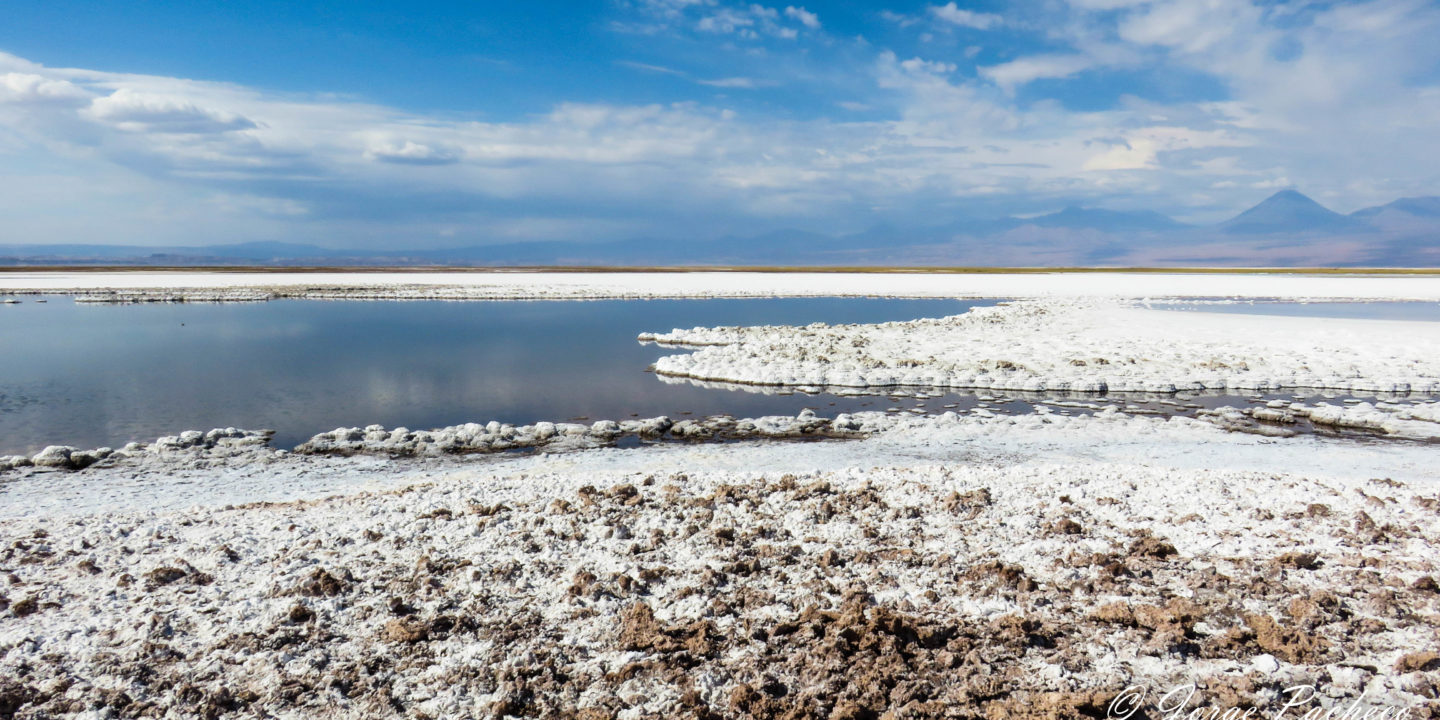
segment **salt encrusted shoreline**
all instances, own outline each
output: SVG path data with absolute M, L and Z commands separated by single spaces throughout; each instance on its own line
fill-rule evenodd
M 1070 717 L 1100 716 L 1120 689 L 1139 683 L 1158 691 L 1191 681 L 1205 707 L 1253 706 L 1277 712 L 1297 684 L 1319 689 L 1314 706 L 1337 707 L 1357 697 L 1419 717 L 1436 715 L 1438 586 L 1440 499 L 1433 487 L 1355 477 L 1173 469 L 1054 458 L 1005 467 L 968 464 L 804 472 L 460 474 L 404 490 L 294 503 L 64 518 L 28 518 L 0 523 L 0 566 L 7 572 L 0 612 L 0 706 L 26 717 L 71 716 L 610 717 Z
M 164 272 L 139 270 L 124 272 L 0 272 L 0 295 L 74 295 L 86 302 L 240 302 L 292 298 L 373 300 L 426 299 L 453 300 L 531 300 L 819 297 L 1006 298 L 1073 297 L 1129 298 L 1241 298 L 1440 301 L 1440 277 L 1341 275 L 1198 273 L 951 273 L 555 272 L 512 271 L 399 273 L 293 272 Z
M 595 450 L 477 464 L 434 457 L 436 439 L 458 429 L 351 440 L 343 429 L 328 440 L 364 444 L 325 452 L 386 452 L 404 457 L 366 468 L 388 476 L 433 467 L 401 489 L 290 502 L 164 510 L 26 515 L 0 524 L 0 699 L 25 717 L 167 714 L 441 717 L 873 717 L 907 707 L 908 717 L 1080 717 L 1100 711 L 1123 686 L 1199 680 L 1206 704 L 1276 706 L 1285 687 L 1314 683 L 1331 706 L 1363 694 L 1370 702 L 1432 713 L 1440 631 L 1435 544 L 1440 538 L 1440 501 L 1418 448 L 1394 447 L 1400 466 L 1336 441 L 1227 435 L 1205 421 L 1137 417 L 1111 411 L 1088 416 L 898 417 L 869 412 L 843 421 L 869 439 L 788 446 L 780 455 L 829 470 L 666 470 L 722 460 L 738 467 L 766 467 L 778 457 L 771 442 Z M 93 492 L 141 476 L 194 488 L 193 477 L 256 469 L 302 482 L 355 471 L 354 458 L 276 453 L 255 433 L 179 435 L 138 449 L 130 463 L 84 469 Z M 1315 460 L 1304 474 L 1274 470 L 1304 458 Z M 780 429 L 818 420 L 774 418 L 764 423 Z
M 589 424 L 542 422 L 521 426 L 497 422 L 473 423 L 429 430 L 387 429 L 379 425 L 343 428 L 318 434 L 292 450 L 269 448 L 273 431 L 226 428 L 207 431 L 191 430 L 148 443 L 132 442 L 117 450 L 107 447 L 84 450 L 69 446 L 50 445 L 31 456 L 17 455 L 0 456 L 0 473 L 33 469 L 41 471 L 74 471 L 123 467 L 140 468 L 271 462 L 290 453 L 323 456 L 378 455 L 388 457 L 428 457 L 501 453 L 514 450 L 544 449 L 553 453 L 612 445 L 626 439 L 661 439 L 701 441 L 728 441 L 763 438 L 845 438 L 875 432 L 893 425 L 883 414 L 867 413 L 858 419 L 846 414 L 831 418 L 818 417 L 808 409 L 796 416 L 769 416 L 739 419 L 722 415 L 676 421 L 664 416 L 634 420 L 602 420 Z
M 879 324 L 698 328 L 640 335 L 639 340 L 697 348 L 693 353 L 663 357 L 654 366 L 658 374 L 671 377 L 759 385 L 850 387 L 910 386 L 1024 391 L 1173 393 L 1184 390 L 1228 390 L 1259 391 L 1301 388 L 1430 396 L 1440 394 L 1440 323 L 1223 315 L 1150 310 L 1108 300 L 1023 301 L 976 309 L 959 316 Z
M 1111 405 L 1077 417 L 1053 415 L 1048 407 L 1029 415 L 998 415 L 985 407 L 914 418 L 877 411 L 839 414 L 830 419 L 806 409 L 796 416 L 769 416 L 739 419 L 721 415 L 675 421 L 665 416 L 635 420 L 601 420 L 590 424 L 543 422 L 519 427 L 497 422 L 473 423 L 430 430 L 388 429 L 381 426 L 342 428 L 318 434 L 290 451 L 268 446 L 274 431 L 231 428 L 184 432 L 148 443 L 131 442 L 117 451 L 107 447 L 84 450 L 68 446 L 50 446 L 31 456 L 0 456 L 0 483 L 6 479 L 5 471 L 158 470 L 272 464 L 290 455 L 344 457 L 366 455 L 392 458 L 488 455 L 526 449 L 560 453 L 610 446 L 627 439 L 716 442 L 768 439 L 856 439 L 882 434 L 942 435 L 962 424 L 982 428 L 1009 424 L 1085 428 L 1104 423 L 1126 424 L 1138 418 Z M 1198 411 L 1196 421 L 1182 416 L 1167 418 L 1171 424 L 1208 423 L 1221 429 L 1279 437 L 1295 435 L 1286 429 L 1302 418 L 1317 426 L 1368 431 L 1380 437 L 1415 440 L 1440 439 L 1440 402 L 1403 405 L 1383 402 L 1340 406 L 1324 403 L 1309 405 L 1276 401 L 1259 408 L 1223 407 Z

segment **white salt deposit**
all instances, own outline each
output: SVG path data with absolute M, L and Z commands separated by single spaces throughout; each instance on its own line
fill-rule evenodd
M 1271 391 L 1287 388 L 1327 388 L 1355 393 L 1440 394 L 1440 323 L 1184 313 L 1145 309 L 1110 300 L 1018 301 L 947 318 L 865 325 L 698 328 L 639 336 L 641 340 L 700 348 L 693 353 L 664 357 L 654 365 L 663 376 L 745 384 L 797 386 L 970 388 L 1038 392 L 1084 392 Z
M 101 302 L 158 301 L 256 301 L 284 297 L 327 299 L 566 299 L 753 297 L 884 297 L 1025 298 L 1048 297 L 1161 298 L 1248 298 L 1440 301 L 1440 276 L 1345 276 L 1341 275 L 1198 273 L 806 273 L 711 272 L 530 272 L 499 270 L 434 272 L 158 272 L 0 272 L 0 294 L 70 294 Z
M 684 702 L 725 709 L 759 677 L 819 702 L 872 688 L 868 663 L 895 662 L 889 653 L 827 656 L 839 639 L 919 659 L 938 649 L 906 638 L 913 627 L 962 639 L 940 662 L 894 665 L 940 689 L 941 708 L 971 702 L 998 718 L 1044 702 L 1087 706 L 1083 690 L 1108 698 L 1131 682 L 1237 689 L 1239 701 L 1277 707 L 1277 690 L 1325 677 L 1325 708 L 1358 696 L 1408 709 L 1426 701 L 1438 629 L 1423 620 L 1438 609 L 1434 454 L 1399 445 L 1373 449 L 1310 438 L 1277 441 L 1226 433 L 1200 422 L 1127 417 L 1112 411 L 1088 418 L 903 418 L 871 439 L 844 443 L 685 445 L 655 449 L 593 450 L 495 463 L 426 458 L 371 463 L 363 472 L 409 480 L 401 489 L 274 504 L 32 513 L 0 523 L 8 572 L 0 615 L 0 693 L 61 715 L 78 706 L 107 716 L 130 702 L 176 715 L 227 710 L 243 716 L 396 715 L 400 708 L 436 717 L 529 713 L 572 717 L 588 709 L 619 717 L 676 716 Z M 358 470 L 353 457 L 277 460 L 268 472 L 302 484 Z M 93 467 L 75 474 L 95 493 L 134 469 Z M 209 471 L 223 475 L 255 466 L 232 457 Z M 180 472 L 153 482 L 184 483 L 205 473 Z M 849 419 L 861 427 L 886 421 L 867 415 Z

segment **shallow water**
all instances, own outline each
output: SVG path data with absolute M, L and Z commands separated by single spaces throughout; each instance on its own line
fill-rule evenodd
M 335 302 L 292 300 L 238 304 L 91 305 L 55 297 L 0 308 L 0 454 L 33 452 L 48 444 L 114 447 L 184 430 L 227 426 L 277 429 L 276 447 L 290 447 L 333 427 L 377 424 L 423 429 L 491 419 L 518 424 L 544 420 L 646 416 L 795 414 L 805 407 L 826 408 L 827 404 L 802 395 L 757 395 L 662 383 L 646 370 L 655 359 L 676 350 L 637 344 L 638 333 L 694 326 L 876 322 L 953 315 L 994 301 L 864 299 L 656 300 L 569 302 Z
M 727 414 L 739 417 L 796 413 L 808 407 L 827 417 L 841 412 L 878 411 L 924 414 L 985 409 L 1000 414 L 1086 414 L 1111 405 L 1130 413 L 1192 415 L 1201 408 L 1256 405 L 1275 400 L 1304 403 L 1357 401 L 1336 393 L 1086 396 L 892 387 L 856 396 L 854 389 L 779 389 L 671 380 L 646 371 L 658 357 L 685 350 L 635 342 L 638 333 L 699 326 L 874 322 L 952 315 L 997 301 L 802 298 L 725 300 L 489 301 L 276 301 L 261 303 L 97 305 L 53 297 L 0 308 L 0 454 L 32 453 L 49 444 L 114 447 L 180 431 L 224 426 L 277 429 L 274 447 L 292 447 L 325 430 L 371 424 L 419 429 L 493 420 L 509 423 Z M 1440 320 L 1438 303 L 1247 303 L 1154 305 L 1160 309 L 1382 319 Z

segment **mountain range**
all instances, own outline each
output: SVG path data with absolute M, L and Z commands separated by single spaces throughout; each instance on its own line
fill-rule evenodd
M 365 265 L 430 266 L 760 266 L 787 265 L 848 266 L 1115 266 L 1440 267 L 1440 197 L 1413 197 L 1343 215 L 1294 190 L 1283 190 L 1229 219 L 1214 225 L 1186 225 L 1157 212 L 1074 207 L 1035 217 L 963 218 L 929 227 L 879 226 L 840 236 L 797 230 L 779 230 L 755 236 L 734 236 L 705 241 L 647 238 L 603 242 L 547 241 L 490 244 L 448 249 L 389 251 L 343 250 L 296 243 L 256 242 L 224 245 L 160 247 L 101 245 L 0 245 L 0 266 L 40 265 L 237 266 Z

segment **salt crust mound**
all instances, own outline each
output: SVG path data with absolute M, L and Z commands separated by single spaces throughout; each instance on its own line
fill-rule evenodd
M 1437 712 L 1440 510 L 1435 490 L 1391 481 L 1067 462 L 1006 467 L 955 465 L 808 472 L 467 474 L 394 492 L 226 508 L 14 520 L 0 524 L 0 706 L 16 716 L 762 718 L 1101 718 L 1120 689 L 1138 683 L 1157 693 L 1195 681 L 1197 702 L 1209 708 L 1258 707 L 1270 718 L 1295 697 L 1284 690 L 1310 684 L 1319 692 L 1288 716 L 1316 707 L 1342 708 L 1357 698 L 1423 718 Z
M 1440 395 L 1440 323 L 1223 315 L 1143 309 L 1110 301 L 1047 300 L 1015 302 L 951 317 L 869 325 L 831 325 L 701 328 L 640 335 L 640 341 L 699 348 L 693 353 L 663 357 L 654 366 L 658 374 L 671 377 L 759 385 L 831 387 L 880 387 L 907 386 L 1025 391 L 1089 392 L 1270 391 L 1294 388 L 1334 389 L 1347 392 Z
M 879 412 L 841 413 L 831 420 L 806 409 L 798 415 L 738 419 L 723 415 L 674 421 L 667 417 L 619 421 L 601 420 L 590 425 L 543 422 L 519 427 L 492 421 L 421 431 L 372 425 L 365 428 L 342 428 L 316 435 L 293 450 L 295 454 L 313 456 L 435 457 L 445 455 L 489 454 L 528 449 L 565 452 L 612 445 L 625 438 L 663 439 L 693 441 L 730 441 L 752 439 L 853 438 L 885 433 L 916 438 L 941 437 L 959 427 L 1049 427 L 1087 433 L 1108 425 L 1128 433 L 1154 432 L 1150 426 L 1180 428 L 1207 423 L 1225 430 L 1282 436 L 1294 435 L 1283 427 L 1305 417 L 1314 425 L 1357 429 L 1397 438 L 1425 440 L 1440 439 L 1440 403 L 1405 405 L 1381 402 L 1345 406 L 1272 403 L 1272 407 L 1243 409 L 1230 407 L 1199 411 L 1197 420 L 1177 416 L 1157 424 L 1108 406 L 1089 415 L 1063 416 L 1045 412 L 1007 417 L 979 407 L 962 414 L 949 412 L 929 417 L 908 417 Z M 290 453 L 268 447 L 273 430 L 251 431 L 228 428 L 163 437 L 150 444 L 131 443 L 117 451 L 109 448 L 82 450 L 67 446 L 50 446 L 32 456 L 0 456 L 0 472 L 32 469 L 76 471 L 102 463 L 108 467 L 123 465 L 152 469 L 276 463 Z
M 1258 428 L 1273 427 L 1280 431 L 1270 434 L 1287 435 L 1284 428 L 1306 418 L 1314 426 L 1361 430 L 1410 440 L 1440 440 L 1440 403 L 1426 403 L 1407 405 L 1381 402 L 1375 403 L 1363 402 L 1348 406 L 1339 406 L 1327 403 L 1310 406 L 1300 404 L 1275 402 L 1266 407 L 1244 409 L 1228 407 L 1199 411 L 1201 418 L 1228 430 L 1256 430 L 1257 426 L 1247 421 L 1252 420 L 1267 424 Z
M 342 428 L 317 435 L 295 449 L 298 453 L 339 455 L 374 454 L 405 456 L 429 456 L 460 453 L 487 453 L 526 448 L 544 447 L 552 451 L 600 446 L 627 437 L 689 439 L 693 440 L 842 435 L 850 431 L 850 422 L 842 418 L 838 424 L 804 409 L 798 416 L 771 416 L 740 420 L 727 416 L 712 416 L 701 419 L 674 421 L 667 417 L 620 421 L 604 420 L 589 424 L 543 422 L 518 427 L 493 421 L 486 424 L 472 423 L 429 431 L 411 431 L 404 427 L 388 430 L 376 424 L 363 428 Z
M 559 452 L 609 445 L 628 437 L 686 440 L 735 440 L 760 438 L 853 437 L 863 432 L 875 432 L 888 425 L 881 414 L 865 422 L 844 414 L 833 419 L 818 417 L 808 408 L 796 416 L 768 416 L 742 419 L 720 416 L 674 421 L 667 417 L 620 421 L 602 420 L 590 425 L 544 422 L 519 427 L 494 421 L 485 424 L 473 423 L 423 431 L 373 425 L 363 428 L 341 428 L 315 436 L 292 451 L 302 455 L 377 455 L 397 457 L 430 457 L 455 454 L 482 454 L 533 448 Z M 160 438 L 152 444 L 131 443 L 119 450 L 104 448 L 81 450 L 67 446 L 50 446 L 32 456 L 0 456 L 0 472 L 30 468 L 54 470 L 81 470 L 106 460 L 108 465 L 119 465 L 271 462 L 289 453 L 268 447 L 273 431 L 252 431 L 229 428 L 203 432 L 194 430 Z
M 107 447 L 83 450 L 68 446 L 49 446 L 32 456 L 0 456 L 0 472 L 30 467 L 57 470 L 81 470 L 107 460 L 113 463 L 125 460 L 141 460 L 165 464 L 189 465 L 199 461 L 214 462 L 243 457 L 248 461 L 269 454 L 267 446 L 274 433 L 268 430 L 254 431 L 225 428 L 205 432 L 193 430 L 183 432 L 178 435 L 162 437 L 150 444 L 130 443 L 117 451 Z

